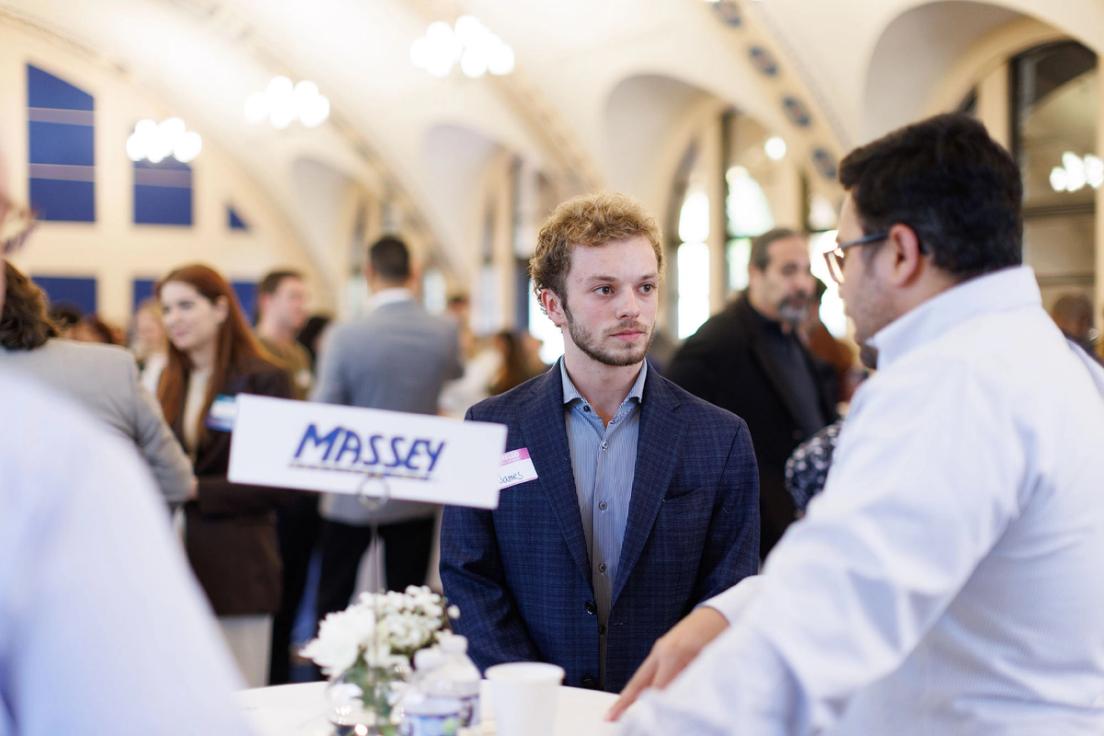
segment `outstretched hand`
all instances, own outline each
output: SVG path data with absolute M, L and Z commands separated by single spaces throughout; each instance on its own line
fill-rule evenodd
M 707 606 L 701 606 L 693 611 L 656 642 L 648 656 L 625 687 L 607 714 L 607 720 L 616 721 L 636 700 L 644 689 L 651 687 L 663 689 L 712 641 L 728 627 L 728 621 L 720 612 Z

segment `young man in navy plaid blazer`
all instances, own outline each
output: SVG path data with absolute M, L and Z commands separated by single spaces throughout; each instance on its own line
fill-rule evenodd
M 509 451 L 526 451 L 533 464 L 520 483 L 504 489 L 496 511 L 449 507 L 445 512 L 442 532 L 441 575 L 446 594 L 462 611 L 456 629 L 469 638 L 471 655 L 481 668 L 509 661 L 547 661 L 564 667 L 567 685 L 619 691 L 661 636 L 702 602 L 758 570 L 759 539 L 757 466 L 747 427 L 740 418 L 690 395 L 649 368 L 644 357 L 654 334 L 663 257 L 655 222 L 635 202 L 621 195 L 579 197 L 561 205 L 542 229 L 529 267 L 542 308 L 564 334 L 565 355 L 550 371 L 504 394 L 479 403 L 468 412 L 468 419 L 506 424 Z

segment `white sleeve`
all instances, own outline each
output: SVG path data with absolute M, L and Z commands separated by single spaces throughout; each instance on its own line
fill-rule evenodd
M 791 528 L 769 557 L 754 600 L 738 616 L 733 627 L 713 643 L 665 692 L 647 694 L 627 716 L 624 734 L 802 733 L 832 727 L 855 692 L 897 668 L 932 626 L 1018 512 L 1025 468 L 1023 443 L 1018 438 L 1007 401 L 962 365 L 929 364 L 874 377 L 856 399 L 852 415 L 846 420 L 825 490 L 811 505 L 807 516 Z M 721 601 L 717 607 L 724 612 L 730 601 Z
M 249 730 L 231 695 L 240 685 L 209 609 L 186 564 L 149 475 L 133 448 L 102 434 L 91 421 L 51 401 L 27 404 L 15 399 L 17 421 L 0 430 L 0 500 L 6 509 L 0 521 L 0 666 L 0 734 L 12 727 L 19 733 L 68 733 L 247 734 Z
M 735 585 L 701 604 L 714 609 L 721 613 L 730 625 L 734 624 L 743 612 L 755 599 L 762 585 L 761 575 L 751 575 L 742 579 Z

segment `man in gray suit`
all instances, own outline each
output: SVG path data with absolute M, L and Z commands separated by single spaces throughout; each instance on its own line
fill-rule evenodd
M 190 462 L 165 422 L 160 407 L 140 381 L 134 357 L 121 347 L 61 340 L 48 316 L 44 297 L 40 289 L 27 277 L 5 261 L 3 267 L 7 288 L 7 298 L 0 315 L 0 366 L 28 376 L 54 390 L 70 396 L 117 435 L 137 446 L 149 466 L 166 501 L 172 504 L 182 503 L 192 495 L 195 482 Z
M 321 359 L 316 387 L 312 397 L 316 401 L 362 407 L 425 414 L 438 413 L 438 399 L 443 383 L 462 374 L 456 324 L 430 315 L 416 302 L 411 287 L 414 279 L 409 250 L 402 240 L 386 235 L 370 247 L 366 275 L 372 296 L 368 304 L 369 314 L 361 320 L 335 328 Z M 380 511 L 371 511 L 357 497 L 334 494 L 322 499 L 321 566 L 318 599 L 319 617 L 346 607 L 353 593 L 360 560 L 372 541 L 371 523 L 376 522 L 383 545 L 387 587 L 398 590 L 425 582 L 433 540 L 436 507 L 430 504 L 391 501 Z

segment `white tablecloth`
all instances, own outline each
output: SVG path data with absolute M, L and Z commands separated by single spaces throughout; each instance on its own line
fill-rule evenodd
M 325 695 L 325 683 L 320 682 L 252 689 L 239 692 L 236 697 L 255 728 L 257 736 L 332 736 L 333 730 L 326 718 L 328 710 Z M 604 715 L 617 696 L 609 693 L 566 687 L 560 687 L 558 693 L 555 736 L 606 736 L 615 732 L 615 726 L 604 721 Z M 493 710 L 485 681 L 481 700 L 485 722 L 479 734 L 489 736 L 495 733 L 493 725 Z

